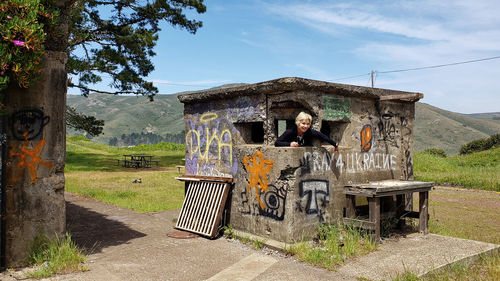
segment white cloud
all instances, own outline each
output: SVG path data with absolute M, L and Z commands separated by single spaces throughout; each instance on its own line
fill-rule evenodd
M 425 0 L 421 1 L 373 1 L 368 4 L 363 1 L 326 2 L 291 2 L 281 5 L 265 4 L 266 10 L 288 21 L 300 24 L 323 34 L 336 42 L 344 42 L 350 40 L 349 50 L 353 56 L 350 60 L 359 64 L 357 74 L 351 69 L 345 76 L 360 74 L 371 70 L 385 71 L 439 65 L 499 56 L 500 48 L 500 6 L 497 0 L 485 0 L 473 1 L 465 0 L 443 1 Z M 450 67 L 378 76 L 374 86 L 378 87 L 420 92 L 425 94 L 424 101 L 446 109 L 464 113 L 494 111 L 500 111 L 500 86 L 496 77 L 500 76 L 500 59 L 490 61 Z M 363 77 L 356 80 L 340 81 L 336 82 L 364 85 Z M 376 69 L 365 69 L 372 66 Z
M 329 33 L 333 36 L 343 36 L 340 34 L 355 31 L 396 35 L 402 40 L 406 38 L 419 40 L 418 43 L 445 50 L 457 52 L 484 51 L 493 51 L 500 52 L 500 6 L 494 1 L 475 1 L 471 2 L 463 1 L 448 1 L 444 4 L 438 1 L 398 2 L 387 1 L 380 3 L 376 6 L 349 2 L 342 4 L 329 5 L 324 3 L 316 4 L 291 4 L 286 6 L 266 5 L 268 11 L 279 15 L 289 20 L 298 22 L 322 32 Z M 365 40 L 367 45 L 377 44 L 383 46 L 380 42 Z M 486 22 L 483 17 L 491 20 Z
M 269 11 L 280 15 L 291 20 L 297 21 L 322 31 L 337 34 L 339 28 L 353 28 L 369 30 L 376 32 L 388 33 L 413 38 L 428 40 L 441 40 L 445 37 L 452 37 L 454 34 L 447 34 L 442 31 L 436 23 L 430 22 L 424 22 L 406 17 L 391 17 L 384 14 L 379 14 L 377 9 L 375 9 L 371 6 L 351 4 L 335 5 L 313 4 L 294 4 L 287 6 L 268 6 Z

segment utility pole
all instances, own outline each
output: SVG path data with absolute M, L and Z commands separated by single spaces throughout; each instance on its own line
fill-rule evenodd
M 372 69 L 371 74 L 371 87 L 374 88 L 374 72 Z

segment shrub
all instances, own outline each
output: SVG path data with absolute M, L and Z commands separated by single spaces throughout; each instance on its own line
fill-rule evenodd
M 431 148 L 427 149 L 423 152 L 425 153 L 436 156 L 444 158 L 448 157 L 447 156 L 445 151 L 441 149 Z
M 500 132 L 499 134 L 495 134 L 490 136 L 487 140 L 487 145 L 488 149 L 498 146 L 500 146 Z
M 76 135 L 72 136 L 67 136 L 67 140 L 68 139 L 72 141 L 90 141 L 87 137 L 79 135 Z
M 490 138 L 484 139 L 478 139 L 470 142 L 462 146 L 460 150 L 460 154 L 463 155 L 481 151 L 487 150 L 497 146 L 500 146 L 500 134 L 495 134 L 488 137 Z

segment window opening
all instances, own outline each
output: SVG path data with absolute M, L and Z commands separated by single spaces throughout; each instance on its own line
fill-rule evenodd
M 332 139 L 338 143 L 341 140 L 345 130 L 348 124 L 348 122 L 340 121 L 330 121 L 322 120 L 321 124 L 321 128 L 320 131 L 324 134 L 328 136 Z
M 262 122 L 247 122 L 245 123 L 235 123 L 234 125 L 238 131 L 239 131 L 241 136 L 246 144 L 262 144 L 264 141 L 265 132 L 264 131 L 264 123 Z
M 279 119 L 277 120 L 275 120 L 275 127 L 277 131 L 277 132 L 276 136 L 279 137 L 285 130 L 293 128 L 295 126 L 295 120 Z

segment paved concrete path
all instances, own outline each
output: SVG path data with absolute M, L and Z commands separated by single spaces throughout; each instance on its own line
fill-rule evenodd
M 309 266 L 272 249 L 256 250 L 237 241 L 223 238 L 212 240 L 199 237 L 191 239 L 179 239 L 167 237 L 174 229 L 174 222 L 178 215 L 178 211 L 170 211 L 148 214 L 141 214 L 93 200 L 66 193 L 67 207 L 67 227 L 76 243 L 90 251 L 87 263 L 89 271 L 56 276 L 48 280 L 244 280 L 357 280 L 362 277 L 372 280 L 390 279 L 406 268 L 415 272 L 423 273 L 448 263 L 474 256 L 482 252 L 498 249 L 498 245 L 434 235 L 413 234 L 407 237 L 392 241 L 387 239 L 377 251 L 349 263 L 339 268 L 337 272 Z M 18 272 L 0 274 L 0 280 L 15 280 L 22 275 Z

